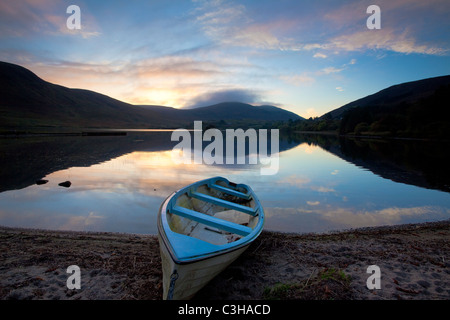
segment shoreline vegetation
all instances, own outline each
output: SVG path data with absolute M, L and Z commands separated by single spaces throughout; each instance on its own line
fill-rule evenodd
M 33 130 L 24 129 L 0 131 L 0 138 L 40 137 L 73 136 L 125 136 L 129 133 L 127 132 L 166 131 L 176 130 L 180 128 L 164 129 L 108 129 L 79 129 L 63 128 L 60 130 L 54 130 L 42 131 L 41 129 Z M 280 129 L 281 133 L 290 135 L 297 134 L 335 136 L 340 138 L 362 140 L 399 140 L 422 141 L 441 141 L 443 142 L 450 141 L 450 138 L 442 137 L 422 137 L 418 136 L 414 137 L 404 136 L 396 136 L 391 134 L 391 132 L 355 132 L 341 133 L 337 130 L 298 130 L 294 128 L 287 127 L 283 124 L 273 125 L 267 126 L 267 128 L 276 128 Z M 216 128 L 222 131 L 227 129 L 206 122 L 203 131 L 212 128 Z M 266 126 L 261 126 L 261 128 L 266 128 Z M 315 119 L 311 121 L 318 121 Z
M 60 136 L 65 137 L 74 136 L 126 136 L 128 133 L 126 129 L 122 130 L 117 131 L 79 132 L 45 132 L 40 133 L 36 132 L 0 133 L 0 138 L 15 138 L 38 137 L 55 137 Z M 450 139 L 422 138 L 397 137 L 376 135 L 362 135 L 348 134 L 342 135 L 336 132 L 328 131 L 294 131 L 290 134 L 324 135 L 325 136 L 335 136 L 341 138 L 359 140 L 386 140 L 384 141 L 393 140 L 418 141 L 427 141 L 448 142 Z M 170 129 L 163 129 L 166 131 L 170 131 Z M 208 130 L 206 128 L 202 131 Z
M 245 253 L 196 295 L 193 300 L 404 300 L 448 300 L 450 296 L 450 220 L 436 222 L 364 228 L 317 234 L 292 234 L 264 231 Z M 162 296 L 162 271 L 157 236 L 119 233 L 59 231 L 0 227 L 0 299 L 5 300 L 160 300 Z M 78 265 L 81 270 L 81 289 L 69 290 L 65 284 L 70 275 L 65 270 L 72 265 Z M 381 276 L 381 289 L 367 289 L 367 281 L 370 275 L 367 270 L 370 265 L 379 265 Z

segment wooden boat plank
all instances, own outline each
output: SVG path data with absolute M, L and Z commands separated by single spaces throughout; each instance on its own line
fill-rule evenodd
M 252 232 L 252 229 L 246 226 L 241 225 L 231 222 L 217 218 L 192 210 L 178 206 L 174 206 L 171 211 L 173 213 L 184 217 L 190 219 L 194 220 L 203 224 L 207 225 L 223 230 L 240 235 L 246 236 Z
M 228 201 L 210 196 L 202 193 L 196 192 L 190 192 L 190 196 L 203 201 L 212 203 L 223 207 L 232 209 L 243 212 L 249 214 L 253 216 L 256 216 L 256 212 L 253 208 L 245 206 Z
M 209 186 L 212 188 L 228 194 L 247 200 L 250 199 L 250 195 L 248 194 L 243 193 L 239 191 L 227 188 L 223 186 L 221 186 L 215 183 L 213 183 Z

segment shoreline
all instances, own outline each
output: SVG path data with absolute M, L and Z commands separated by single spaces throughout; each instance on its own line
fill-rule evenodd
M 265 300 L 269 299 L 332 300 L 450 300 L 450 220 L 438 222 L 362 228 L 328 233 L 298 234 L 264 231 L 241 257 L 215 278 L 195 296 L 193 300 Z M 39 300 L 160 300 L 162 295 L 161 281 L 162 277 L 157 236 L 120 233 L 61 231 L 0 227 L 0 299 Z M 66 283 L 69 276 L 65 269 L 72 265 L 78 265 L 81 270 L 81 289 L 69 290 Z M 366 269 L 371 265 L 379 265 L 381 276 L 381 289 L 368 289 L 366 283 L 369 276 Z

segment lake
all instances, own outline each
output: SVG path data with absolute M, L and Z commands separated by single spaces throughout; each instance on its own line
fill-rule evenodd
M 172 149 L 176 143 L 171 141 L 171 132 L 133 130 L 122 136 L 53 136 L 10 138 L 0 138 L 0 226 L 82 231 L 96 231 L 153 234 L 157 233 L 156 219 L 159 207 L 165 198 L 177 189 L 198 180 L 214 176 L 223 176 L 232 181 L 250 185 L 260 199 L 266 214 L 265 230 L 302 233 L 311 232 L 323 232 L 355 228 L 444 220 L 450 218 L 450 176 L 447 153 L 448 144 L 422 141 L 388 140 L 356 140 L 340 138 L 332 135 L 315 135 L 297 134 L 279 137 L 279 172 L 274 175 L 260 175 L 260 165 L 240 164 L 225 165 L 181 164 L 174 161 Z M 65 181 L 71 181 L 69 189 L 58 184 Z M 49 180 L 46 184 L 36 185 L 38 179 Z

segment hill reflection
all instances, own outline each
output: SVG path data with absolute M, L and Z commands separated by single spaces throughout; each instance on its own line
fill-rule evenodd
M 40 179 L 56 171 L 74 167 L 87 167 L 113 159 L 126 154 L 138 151 L 146 152 L 171 150 L 178 142 L 171 142 L 171 132 L 130 132 L 125 136 L 97 136 L 87 137 L 75 136 L 2 138 L 0 146 L 0 192 L 24 188 L 34 184 Z M 423 141 L 393 140 L 357 140 L 328 135 L 294 134 L 287 136 L 281 136 L 279 149 L 281 153 L 303 143 L 313 144 L 359 167 L 369 170 L 380 177 L 401 183 L 409 184 L 425 188 L 450 192 L 450 172 L 445 150 L 449 147 L 450 143 Z M 222 167 L 235 169 L 238 165 L 232 166 L 228 165 Z
M 0 192 L 22 189 L 34 184 L 39 180 L 56 171 L 76 167 L 88 167 L 134 152 L 146 152 L 171 151 L 180 141 L 171 141 L 171 131 L 154 131 L 150 132 L 130 131 L 127 135 L 121 136 L 55 136 L 8 138 L 0 138 Z M 280 152 L 290 149 L 299 144 L 294 141 L 281 138 L 279 146 Z M 238 169 L 247 165 L 228 165 L 220 165 L 225 168 Z M 203 149 L 207 146 L 209 142 L 203 142 Z M 245 153 L 248 157 L 248 147 Z M 237 158 L 237 152 L 233 153 Z
M 400 140 L 352 139 L 329 135 L 296 134 L 294 139 L 316 145 L 348 162 L 352 163 L 359 167 L 366 169 L 383 178 L 402 183 L 418 186 L 424 188 L 450 192 L 450 174 L 448 158 L 446 150 L 450 147 L 450 142 L 413 140 Z

